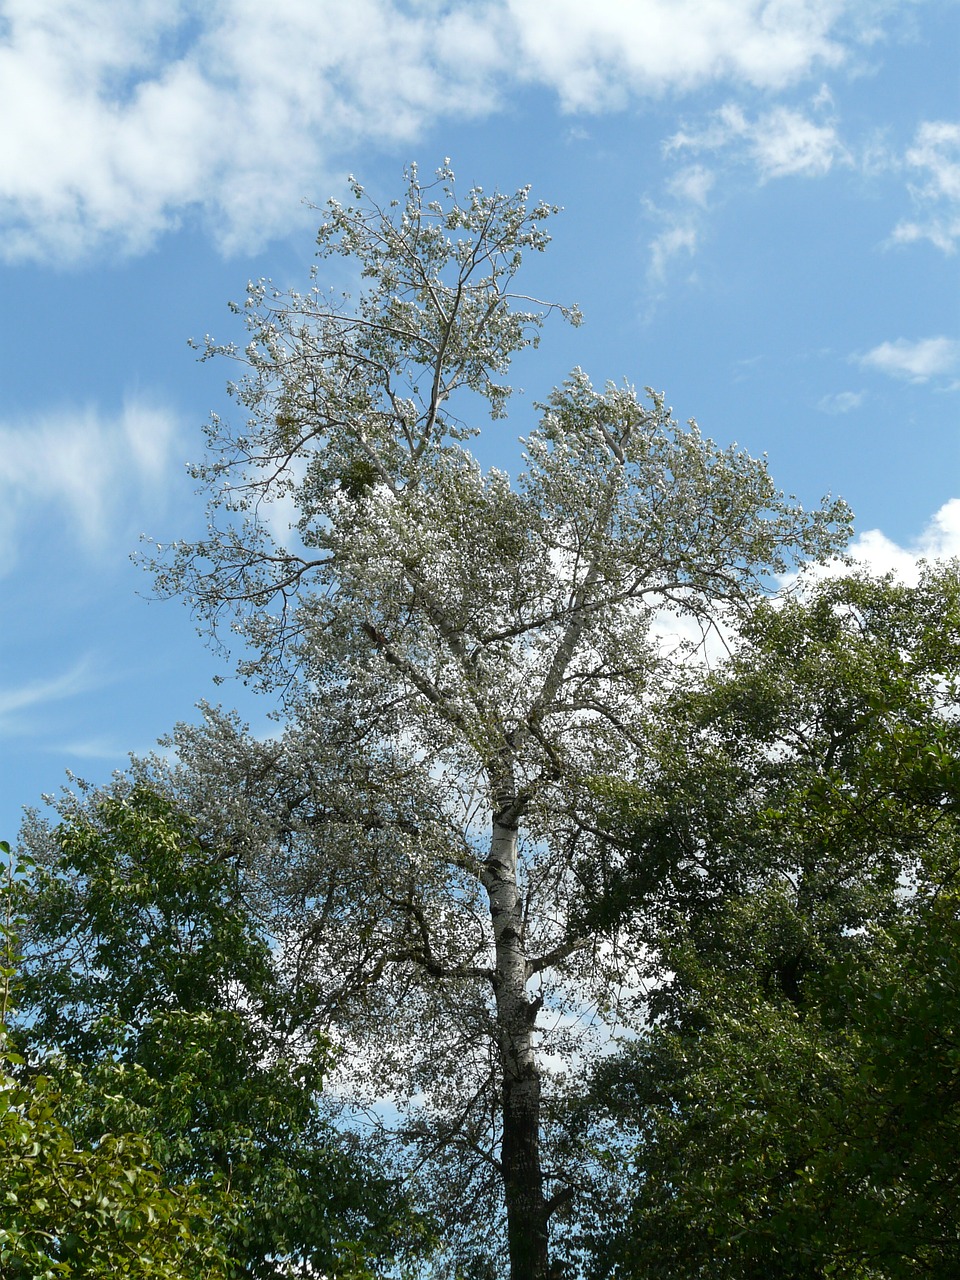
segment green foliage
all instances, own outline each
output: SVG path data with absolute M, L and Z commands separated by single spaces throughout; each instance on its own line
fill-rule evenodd
M 235 1007 L 246 995 L 268 1000 L 271 980 L 269 949 L 240 902 L 236 869 L 222 852 L 201 849 L 189 821 L 160 796 L 140 788 L 127 795 L 103 795 L 87 808 L 76 807 L 54 831 L 43 835 L 44 862 L 22 887 L 22 908 L 29 917 L 31 952 L 52 952 L 57 959 L 25 968 L 22 1001 L 32 1014 L 32 1033 L 41 1041 L 54 1043 L 77 1061 L 86 1061 L 115 1039 L 118 1027 L 133 1038 L 143 1033 L 155 1013 L 166 1008 L 192 1012 Z
M 326 1042 L 302 1026 L 297 999 L 286 998 L 268 942 L 240 897 L 236 864 L 222 851 L 202 848 L 194 824 L 154 791 L 122 786 L 73 807 L 55 830 L 35 823 L 26 833 L 43 865 L 15 888 L 27 925 L 20 997 L 20 1036 L 34 1054 L 55 1055 L 47 1069 L 57 1077 L 60 1108 L 74 1133 L 98 1150 L 109 1133 L 139 1133 L 139 1149 L 173 1178 L 223 1191 L 233 1209 L 216 1217 L 218 1239 L 247 1277 L 274 1277 L 278 1259 L 346 1277 L 368 1276 L 403 1252 L 415 1255 L 427 1242 L 426 1226 L 410 1214 L 396 1187 L 323 1120 L 318 1101 L 330 1055 Z
M 56 1277 L 135 1277 L 139 1280 L 224 1280 L 235 1273 L 224 1247 L 222 1225 L 233 1213 L 230 1197 L 216 1188 L 172 1183 L 157 1164 L 148 1138 L 123 1128 L 101 1131 L 94 1142 L 82 1141 L 69 1121 L 76 1116 L 61 1087 L 14 1052 L 6 1029 L 17 978 L 17 932 L 23 921 L 17 913 L 25 877 L 33 870 L 28 858 L 13 859 L 8 843 L 0 841 L 0 852 L 8 859 L 1 926 L 3 995 L 0 1044 L 0 1270 L 4 1280 L 52 1280 Z M 63 1072 L 72 1084 L 81 1082 L 78 1072 Z
M 955 565 L 929 571 L 915 589 L 858 577 L 821 584 L 808 600 L 759 610 L 742 649 L 724 670 L 677 697 L 661 740 L 664 751 L 645 788 L 618 792 L 620 853 L 609 852 L 604 872 L 608 893 L 596 893 L 592 909 L 631 919 L 638 935 L 659 946 L 660 985 L 650 1002 L 657 1024 L 596 1073 L 592 1097 L 606 1116 L 604 1195 L 590 1244 L 596 1276 L 887 1280 L 954 1275 L 960 1268 L 956 1152 L 960 1129 L 960 724 L 956 716 L 960 654 L 960 582 Z
M 22 1061 L 3 1052 L 0 1056 L 0 1163 L 4 1176 L 0 1192 L 0 1273 L 8 1280 L 45 1280 L 49 1277 L 98 1277 L 129 1276 L 142 1280 L 210 1280 L 235 1274 L 224 1249 L 222 1223 L 231 1210 L 230 1199 L 207 1187 L 171 1185 L 154 1160 L 148 1139 L 132 1134 L 102 1134 L 94 1144 L 78 1142 L 61 1119 L 63 1096 L 47 1077 L 35 1076 L 25 1085 L 8 1075 L 6 1068 L 24 1069 Z
M 851 930 L 893 906 L 896 880 L 940 840 L 945 797 L 956 783 L 957 728 L 948 711 L 960 698 L 960 610 L 955 568 L 928 572 L 916 588 L 859 575 L 827 580 L 813 589 L 810 598 L 757 604 L 742 630 L 738 652 L 711 678 L 692 670 L 658 709 L 651 733 L 651 754 L 640 780 L 599 784 L 609 836 L 605 857 L 584 867 L 584 912 L 597 923 L 627 918 L 643 937 L 661 939 L 677 920 L 708 930 L 712 911 L 736 895 L 774 880 L 790 884 L 824 930 Z
M 658 1029 L 598 1074 L 595 1091 L 613 1103 L 619 1154 L 630 1170 L 620 1222 L 612 1221 L 608 1202 L 595 1243 L 596 1275 L 797 1279 L 834 1275 L 885 1280 L 954 1273 L 960 1262 L 955 1154 L 960 1133 L 960 1046 L 955 1035 L 960 1007 L 960 940 L 956 894 L 917 906 L 894 928 L 871 930 L 861 938 L 859 954 L 824 966 L 802 1011 L 765 989 L 763 954 L 752 983 L 745 976 L 737 983 L 693 951 L 670 953 L 687 988 L 685 1012 L 701 1024 L 696 1032 Z M 742 951 L 745 928 L 768 932 L 783 904 L 756 901 L 752 911 L 731 912 L 729 946 Z

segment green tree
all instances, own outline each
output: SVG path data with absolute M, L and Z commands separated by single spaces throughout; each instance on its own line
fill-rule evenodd
M 13 861 L 8 843 L 0 841 L 0 850 L 9 862 L 3 896 L 4 916 L 0 923 L 0 1160 L 0 1274 L 7 1280 L 51 1280 L 55 1277 L 130 1277 L 141 1280 L 226 1280 L 236 1274 L 224 1245 L 222 1225 L 234 1213 L 230 1197 L 215 1187 L 177 1184 L 158 1166 L 148 1138 L 124 1128 L 100 1132 L 95 1142 L 84 1141 L 73 1126 L 77 1114 L 55 1081 L 15 1052 L 7 1030 L 17 978 L 16 899 L 29 865 Z M 69 1073 L 72 1084 L 80 1083 L 78 1073 Z
M 98 1148 L 110 1132 L 135 1133 L 169 1177 L 228 1190 L 233 1212 L 217 1221 L 224 1248 L 237 1260 L 238 1274 L 273 1278 L 280 1264 L 327 1271 L 339 1277 L 371 1275 L 401 1256 L 414 1257 L 428 1244 L 425 1224 L 408 1211 L 398 1188 L 322 1118 L 319 1099 L 330 1053 L 326 1042 L 304 1027 L 302 1014 L 279 982 L 268 941 L 241 899 L 236 869 L 226 851 L 201 846 L 192 822 L 156 793 L 120 782 L 111 791 L 65 802 L 62 822 L 55 827 L 35 819 L 25 826 L 24 839 L 41 866 L 17 888 L 28 928 L 19 995 L 21 1037 L 34 1053 L 63 1055 L 59 1108 L 70 1116 L 70 1130 Z
M 591 1246 L 594 1275 L 879 1280 L 954 1275 L 960 1267 L 960 1192 L 955 1159 L 960 1128 L 960 680 L 960 574 L 954 565 L 927 570 L 916 588 L 858 576 L 821 583 L 803 600 L 757 608 L 737 655 L 718 672 L 674 698 L 664 717 L 659 758 L 639 783 L 606 791 L 617 815 L 592 910 L 630 921 L 636 944 L 651 948 L 654 1025 L 597 1072 L 587 1121 L 607 1151 Z
M 255 743 L 227 716 L 177 735 L 186 807 L 245 850 L 246 865 L 273 908 L 288 965 L 326 988 L 317 1017 L 335 1005 L 338 1028 L 354 1041 L 355 1082 L 372 1095 L 422 1101 L 404 1128 L 435 1199 L 503 1272 L 502 1240 L 513 1280 L 546 1280 L 549 1221 L 576 1191 L 577 1169 L 545 1147 L 544 1060 L 570 1049 L 568 1014 L 581 1008 L 586 983 L 608 984 L 594 933 L 570 930 L 574 856 L 589 837 L 577 814 L 585 777 L 622 768 L 642 750 L 643 702 L 663 663 L 650 623 L 655 609 L 668 605 L 709 627 L 721 613 L 741 610 L 797 557 L 829 555 L 846 541 L 848 511 L 837 502 L 806 513 L 773 486 L 764 464 L 675 423 L 659 395 L 642 402 L 628 386 L 597 392 L 579 369 L 551 394 L 526 442 L 526 470 L 517 479 L 481 467 L 468 448 L 481 409 L 505 418 L 510 357 L 534 344 L 548 307 L 513 291 L 523 254 L 545 248 L 551 207 L 476 189 L 460 200 L 448 168 L 426 187 L 412 171 L 404 198 L 381 209 L 356 186 L 354 206 L 332 204 L 318 236 L 322 258 L 344 254 L 363 286 L 358 301 L 252 285 L 242 311 L 248 330 L 246 345 L 207 348 L 241 364 L 233 389 L 246 417 L 241 429 L 211 421 L 208 458 L 194 473 L 210 494 L 207 538 L 174 545 L 153 564 L 160 593 L 185 598 L 215 634 L 224 621 L 250 645 L 240 671 L 283 693 L 290 728 L 277 743 Z

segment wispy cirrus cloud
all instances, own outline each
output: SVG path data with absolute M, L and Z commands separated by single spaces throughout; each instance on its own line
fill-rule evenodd
M 118 762 L 126 761 L 130 754 L 129 747 L 121 745 L 114 739 L 104 734 L 90 737 L 52 743 L 46 750 L 59 756 L 72 757 L 76 759 L 92 761 L 113 761 Z
M 855 392 L 848 390 L 826 395 L 819 400 L 817 407 L 820 411 L 834 416 L 847 414 L 854 411 L 862 406 L 866 395 L 864 391 Z
M 103 682 L 91 658 L 87 656 L 81 659 L 66 670 L 57 675 L 32 680 L 16 686 L 0 688 L 0 733 L 7 733 L 16 729 L 20 713 L 28 711 L 35 713 L 38 708 L 75 697 L 101 686 Z
M 0 254 L 9 260 L 75 261 L 109 243 L 113 252 L 141 253 L 187 215 L 200 214 L 223 250 L 253 247 L 305 217 L 299 199 L 328 185 L 346 155 L 367 139 L 383 144 L 411 141 L 438 120 L 489 115 L 517 88 L 530 81 L 550 89 L 568 112 L 610 111 L 634 101 L 732 83 L 774 92 L 846 62 L 861 36 L 851 22 L 863 0 L 640 0 L 630 5 L 617 1 L 455 0 L 443 5 L 374 0 L 288 0 L 276 7 L 249 0 L 201 5 L 195 0 L 144 0 L 135 6 L 111 0 L 8 0 L 0 32 Z M 786 114 L 780 121 L 785 138 L 753 129 L 751 144 L 771 172 L 804 170 L 822 163 L 832 139 Z
M 0 481 L 5 495 L 5 520 L 0 529 L 0 574 L 13 567 L 26 531 L 40 522 L 45 528 L 52 524 L 90 551 L 102 550 L 131 509 L 160 508 L 171 479 L 170 459 L 178 427 L 172 412 L 142 399 L 130 399 L 117 416 L 106 416 L 89 407 L 81 410 L 62 410 L 20 422 L 0 422 Z
M 666 141 L 664 148 L 667 155 L 688 152 L 720 152 L 753 168 L 760 181 L 795 176 L 823 176 L 839 161 L 849 161 L 848 154 L 838 134 L 835 122 L 819 120 L 809 111 L 781 105 L 760 113 L 752 118 L 737 103 L 728 103 L 717 110 L 702 125 L 683 128 Z M 825 100 L 818 95 L 817 103 Z
M 862 355 L 852 357 L 859 365 L 896 377 L 904 378 L 914 382 L 926 382 L 935 377 L 960 374 L 960 340 L 944 336 L 937 336 L 918 340 L 910 340 L 903 338 L 883 342 Z
M 824 85 L 804 105 L 777 104 L 762 110 L 750 110 L 738 101 L 729 101 L 699 120 L 689 120 L 663 142 L 664 159 L 681 161 L 681 166 L 664 187 L 676 198 L 673 208 L 647 203 L 665 229 L 650 243 L 650 277 L 662 279 L 670 259 L 682 253 L 692 254 L 704 239 L 709 192 L 729 192 L 731 176 L 737 172 L 762 186 L 776 180 L 791 178 L 822 179 L 843 170 L 869 182 L 902 182 L 914 207 L 913 217 L 901 219 L 891 231 L 888 244 L 909 244 L 926 241 L 950 255 L 960 242 L 960 122 L 921 121 L 910 146 L 896 148 L 878 131 L 856 140 L 843 137 L 829 89 Z
M 666 279 L 669 269 L 679 255 L 690 258 L 697 252 L 701 241 L 703 220 L 709 205 L 709 197 L 715 182 L 715 173 L 699 163 L 682 168 L 667 182 L 665 190 L 670 202 L 646 200 L 645 207 L 648 217 L 660 225 L 660 229 L 649 243 L 648 283 L 655 287 L 661 286 Z
M 915 217 L 901 220 L 894 228 L 890 239 L 895 243 L 914 243 L 918 241 L 928 241 L 945 253 L 952 254 L 960 241 L 960 122 L 944 121 L 926 121 L 919 126 L 914 143 L 905 153 L 904 165 L 911 178 L 908 187 L 915 209 Z
M 662 187 L 664 194 L 645 201 L 646 216 L 660 228 L 649 242 L 648 284 L 655 289 L 662 286 L 678 259 L 688 260 L 698 252 L 708 230 L 711 200 L 717 191 L 722 202 L 732 171 L 746 172 L 751 182 L 762 184 L 785 178 L 822 178 L 838 165 L 848 166 L 853 162 L 831 116 L 832 99 L 822 86 L 804 107 L 778 105 L 753 113 L 737 102 L 728 102 L 700 121 L 688 122 L 664 141 L 662 150 L 666 162 L 679 161 L 679 166 Z

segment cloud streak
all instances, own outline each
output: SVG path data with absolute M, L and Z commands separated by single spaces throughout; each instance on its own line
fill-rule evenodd
M 12 568 L 23 536 L 31 526 L 54 524 L 92 553 L 102 549 L 131 506 L 140 509 L 161 506 L 170 481 L 170 461 L 177 428 L 170 412 L 142 400 L 129 400 L 116 418 L 104 417 L 91 408 L 75 411 L 63 410 L 25 422 L 0 423 L 0 481 L 5 497 L 5 519 L 0 536 L 0 574 Z
M 861 391 L 857 392 L 847 390 L 826 395 L 819 400 L 817 407 L 820 411 L 833 416 L 843 415 L 855 411 L 861 407 L 865 398 L 865 392 Z
M 19 714 L 28 710 L 35 712 L 37 708 L 75 697 L 101 686 L 102 680 L 96 675 L 90 657 L 84 657 L 66 671 L 56 676 L 33 680 L 12 688 L 0 688 L 0 733 L 6 734 L 19 732 Z

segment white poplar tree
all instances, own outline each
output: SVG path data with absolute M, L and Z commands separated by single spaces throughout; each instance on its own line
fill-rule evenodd
M 302 295 L 252 285 L 242 310 L 250 339 L 243 349 L 208 342 L 207 354 L 234 357 L 243 367 L 233 389 L 248 418 L 240 429 L 213 418 L 198 478 L 209 493 L 208 537 L 174 545 L 151 562 L 161 594 L 184 596 L 214 633 L 223 619 L 248 643 L 242 674 L 283 691 L 290 723 L 275 743 L 252 742 L 230 718 L 212 714 L 204 730 L 180 730 L 181 784 L 211 821 L 246 842 L 248 865 L 273 903 L 292 975 L 341 1037 L 369 1045 L 356 1059 L 379 1071 L 377 1088 L 422 1103 L 406 1129 L 424 1162 L 448 1159 L 435 1200 L 451 1199 L 461 1220 L 500 1222 L 512 1280 L 547 1280 L 551 1218 L 576 1192 L 575 1180 L 549 1141 L 544 1062 L 577 1041 L 572 1016 L 590 986 L 608 981 L 599 940 L 576 929 L 579 854 L 589 842 L 589 780 L 638 768 L 646 719 L 664 664 L 650 621 L 664 606 L 709 624 L 736 615 L 798 558 L 832 555 L 848 537 L 848 510 L 836 501 L 809 513 L 774 488 L 764 463 L 704 439 L 694 423 L 678 427 L 659 395 L 642 402 L 627 385 L 597 392 L 579 369 L 550 396 L 525 444 L 525 471 L 516 477 L 481 467 L 469 449 L 480 408 L 504 419 L 510 388 L 502 381 L 513 354 L 535 343 L 548 306 L 513 291 L 523 253 L 545 248 L 550 207 L 475 188 L 460 200 L 447 166 L 426 186 L 411 169 L 405 196 L 382 209 L 357 185 L 352 206 L 332 202 L 318 237 L 322 256 L 346 254 L 363 281 L 358 299 L 329 297 L 315 285 Z M 276 512 L 295 510 L 295 529 L 278 537 Z

